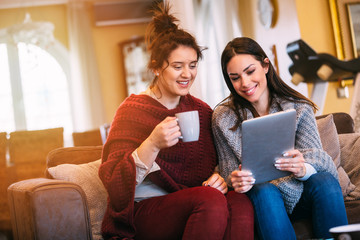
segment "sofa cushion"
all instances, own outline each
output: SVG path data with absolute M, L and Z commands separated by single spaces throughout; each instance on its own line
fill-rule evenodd
M 102 239 L 101 234 L 101 226 L 103 217 L 106 209 L 107 203 L 107 192 L 103 184 L 98 175 L 98 170 L 101 163 L 101 159 L 95 161 L 83 164 L 75 165 L 77 164 L 61 164 L 57 166 L 49 168 L 48 171 L 53 178 L 56 179 L 68 181 L 75 183 L 81 187 L 85 193 L 87 199 L 92 230 L 93 239 Z
M 324 118 L 318 119 L 317 124 L 322 144 L 323 148 L 333 159 L 338 171 L 340 185 L 342 190 L 343 197 L 346 197 L 349 193 L 355 189 L 355 187 L 351 182 L 348 175 L 344 170 L 341 164 L 341 160 L 340 147 L 339 138 L 337 132 L 336 127 L 333 120 L 333 115 L 331 114 Z
M 360 200 L 360 133 L 351 133 L 349 134 L 339 134 L 339 138 L 341 150 L 341 164 L 347 173 L 350 178 L 352 183 L 356 185 L 355 190 L 350 193 L 344 200 Z

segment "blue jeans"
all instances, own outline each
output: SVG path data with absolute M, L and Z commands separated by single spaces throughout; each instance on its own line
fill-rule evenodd
M 333 227 L 347 224 L 347 217 L 341 190 L 340 186 L 337 180 L 329 173 L 322 172 L 314 174 L 306 181 L 304 181 L 304 190 L 300 199 L 293 211 L 292 215 L 287 214 L 282 196 L 278 188 L 272 184 L 266 183 L 255 185 L 247 194 L 253 204 L 255 215 L 255 224 L 259 238 L 268 240 L 269 239 L 297 239 L 291 221 L 305 218 L 311 218 L 312 222 L 314 237 L 319 238 L 330 238 L 329 229 Z

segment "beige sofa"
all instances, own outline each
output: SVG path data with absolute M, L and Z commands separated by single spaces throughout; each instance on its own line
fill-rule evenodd
M 21 181 L 11 185 L 8 189 L 8 196 L 12 221 L 14 239 L 35 239 L 39 240 L 58 239 L 100 239 L 100 227 L 106 204 L 107 194 L 97 174 L 101 156 L 102 146 L 95 147 L 81 147 L 61 148 L 54 150 L 48 155 L 46 177 Z M 349 223 L 360 223 L 360 177 L 358 173 L 360 169 L 360 161 L 355 161 L 360 155 L 360 134 L 354 132 L 354 123 L 348 114 L 336 114 L 317 120 L 323 144 L 337 162 L 338 170 L 345 170 L 341 179 Z M 310 219 L 294 223 L 298 239 L 311 239 L 311 224 Z

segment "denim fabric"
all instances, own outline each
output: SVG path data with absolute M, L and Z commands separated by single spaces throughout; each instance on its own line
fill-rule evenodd
M 255 224 L 259 239 L 274 239 L 281 240 L 296 239 L 295 231 L 292 226 L 291 221 L 303 218 L 311 218 L 315 238 L 330 238 L 329 228 L 347 224 L 347 218 L 344 203 L 340 186 L 337 180 L 329 173 L 322 172 L 313 175 L 306 181 L 304 181 L 304 190 L 300 199 L 294 209 L 293 213 L 289 216 L 286 211 L 281 193 L 277 187 L 270 183 L 266 183 L 255 185 L 247 194 L 252 202 L 254 207 L 255 217 Z
M 331 235 L 328 230 L 333 227 L 348 224 L 344 201 L 339 183 L 331 174 L 324 172 L 313 175 L 304 183 L 304 191 L 300 200 L 296 206 L 291 216 L 292 221 L 293 220 L 304 218 L 311 218 L 313 227 L 314 237 L 319 238 L 331 238 Z

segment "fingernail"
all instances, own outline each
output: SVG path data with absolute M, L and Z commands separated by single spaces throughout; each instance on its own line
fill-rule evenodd
M 283 154 L 284 157 L 286 157 L 290 155 L 286 152 L 284 153 Z
M 252 176 L 252 172 L 248 171 L 243 171 L 245 172 L 249 175 L 247 176 Z
M 281 160 L 278 159 L 274 162 L 277 163 L 281 163 Z

